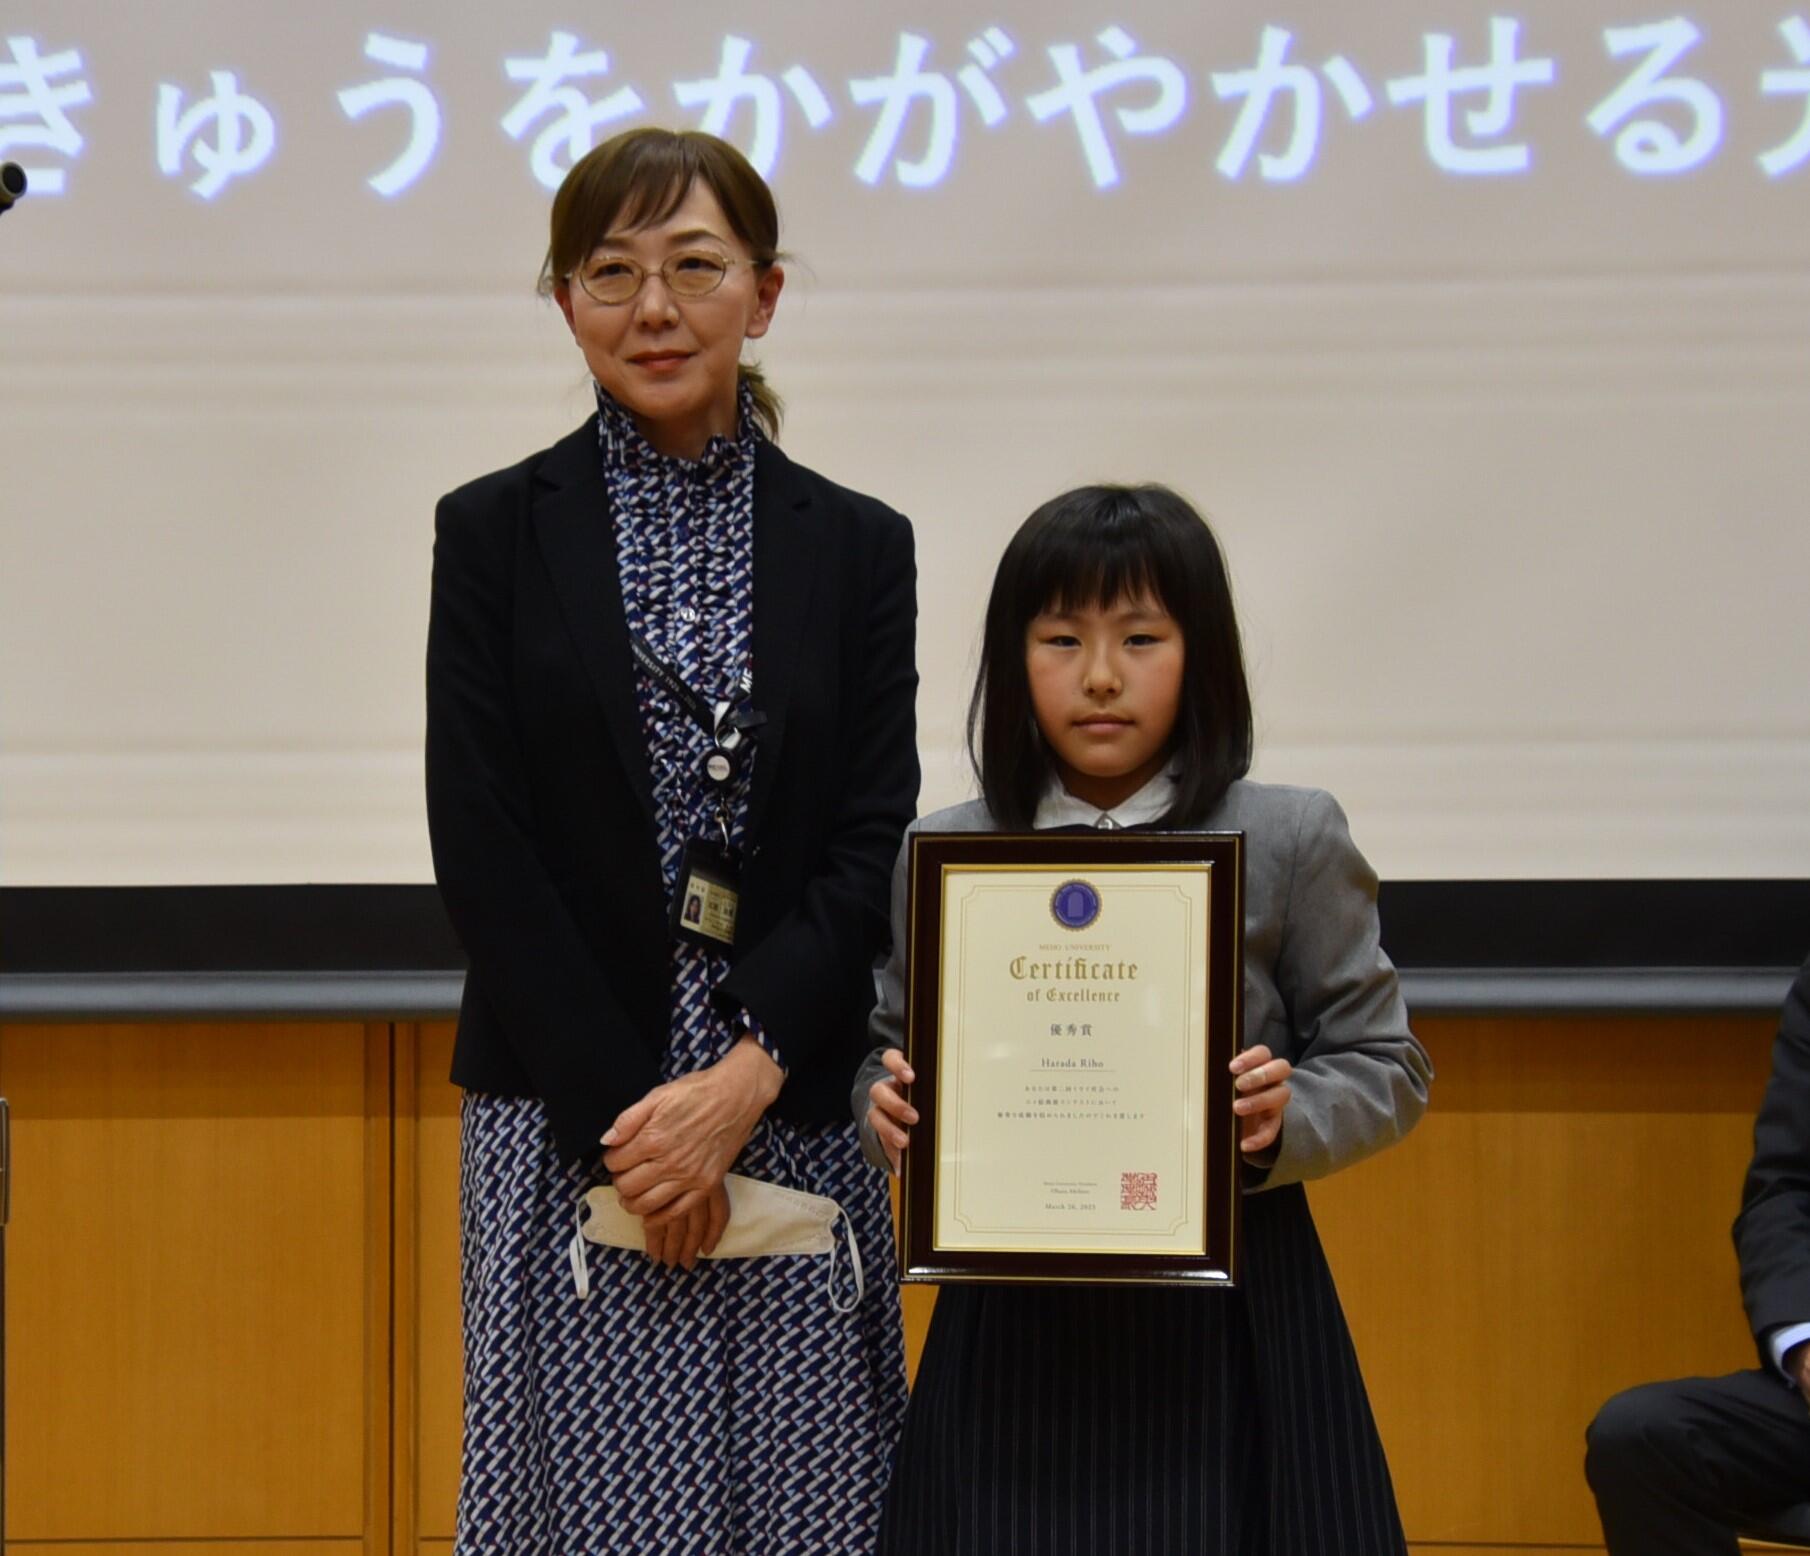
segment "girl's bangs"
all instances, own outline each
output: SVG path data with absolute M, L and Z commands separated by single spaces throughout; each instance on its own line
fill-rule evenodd
M 1103 533 L 1094 526 L 1051 525 L 1032 563 L 1029 599 L 1040 602 L 1031 613 L 1066 613 L 1109 608 L 1123 600 L 1150 598 L 1172 616 L 1176 612 L 1163 583 L 1163 574 L 1148 525 L 1122 527 Z

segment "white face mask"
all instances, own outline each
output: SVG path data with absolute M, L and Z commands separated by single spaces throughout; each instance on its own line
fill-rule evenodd
M 859 1306 L 865 1287 L 862 1265 L 852 1226 L 836 1200 L 731 1173 L 723 1179 L 730 1207 L 729 1223 L 716 1249 L 705 1257 L 715 1259 L 773 1256 L 831 1256 L 826 1262 L 826 1287 L 831 1308 L 847 1314 Z M 568 1251 L 578 1297 L 587 1300 L 591 1291 L 585 1242 L 644 1252 L 647 1239 L 642 1218 L 624 1209 L 613 1185 L 592 1188 L 575 1206 L 575 1234 Z M 835 1226 L 841 1222 L 854 1282 L 854 1295 L 847 1304 L 837 1302 L 834 1285 Z

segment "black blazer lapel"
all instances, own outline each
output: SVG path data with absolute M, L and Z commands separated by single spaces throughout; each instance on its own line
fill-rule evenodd
M 650 829 L 654 823 L 654 808 L 644 733 L 635 696 L 633 666 L 620 587 L 613 529 L 593 420 L 551 448 L 538 470 L 532 510 L 535 532 L 581 660 L 596 691 L 620 761 Z
M 820 565 L 824 519 L 796 468 L 774 445 L 763 440 L 757 450 L 754 490 L 754 619 L 753 623 L 754 705 L 769 721 L 760 733 L 750 792 L 749 833 L 756 837 L 781 754 L 794 672 Z

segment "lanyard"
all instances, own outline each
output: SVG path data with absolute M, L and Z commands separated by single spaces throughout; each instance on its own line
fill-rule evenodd
M 685 681 L 671 664 L 661 659 L 641 633 L 631 630 L 629 634 L 631 649 L 640 668 L 672 697 L 710 738 L 713 746 L 702 766 L 702 778 L 715 799 L 716 818 L 726 851 L 729 837 L 728 790 L 735 776 L 741 751 L 767 719 L 750 705 L 753 683 L 751 667 L 744 668 L 736 684 L 736 701 L 722 700 L 713 705 Z
M 751 667 L 745 667 L 736 685 L 737 705 L 724 702 L 713 705 L 683 679 L 672 665 L 659 657 L 641 633 L 631 630 L 629 636 L 631 649 L 640 668 L 676 701 L 722 750 L 732 751 L 741 744 L 741 735 L 765 722 L 764 717 L 747 706 L 753 687 Z M 725 743 L 725 734 L 735 737 Z

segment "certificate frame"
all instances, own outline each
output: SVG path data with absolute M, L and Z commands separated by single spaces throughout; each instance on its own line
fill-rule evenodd
M 1071 1283 L 1236 1286 L 1240 1277 L 1242 1177 L 1230 1063 L 1242 1044 L 1243 991 L 1244 837 L 1240 832 L 916 833 L 909 839 L 905 1051 L 915 1076 L 909 1095 L 920 1116 L 903 1161 L 899 1261 L 901 1280 L 910 1283 Z M 1186 1234 L 1190 1246 L 1115 1246 L 1112 1233 L 1011 1231 L 1018 1245 L 985 1247 L 939 1235 L 939 1207 L 950 1203 L 942 1181 L 961 1172 L 960 1144 L 977 1126 L 961 1112 L 959 1090 L 965 1083 L 959 1030 L 947 1034 L 956 1062 L 945 1064 L 945 1019 L 951 1010 L 958 1030 L 968 981 L 946 977 L 948 907 L 954 883 L 975 878 L 1046 888 L 1051 875 L 1110 880 L 1114 870 L 1141 882 L 1164 870 L 1206 885 L 1204 914 L 1177 909 L 1173 925 L 1182 943 L 1196 946 L 1206 979 L 1184 999 L 1182 1024 L 1165 1017 L 1159 1042 L 1179 1046 L 1191 1027 L 1197 998 L 1204 1012 L 1203 1062 L 1184 1091 L 1200 1103 L 1192 1125 L 1175 1118 L 1181 1134 L 1199 1133 L 1201 1149 L 1183 1141 L 1201 1180 L 1182 1187 L 1201 1196 Z M 1009 1057 L 1020 1041 L 992 1024 L 986 1054 Z M 1152 1030 L 1137 1012 L 1128 1012 L 1115 1030 Z M 1044 936 L 1072 927 L 1059 918 Z M 1026 1063 L 1040 1038 L 1024 1042 Z

